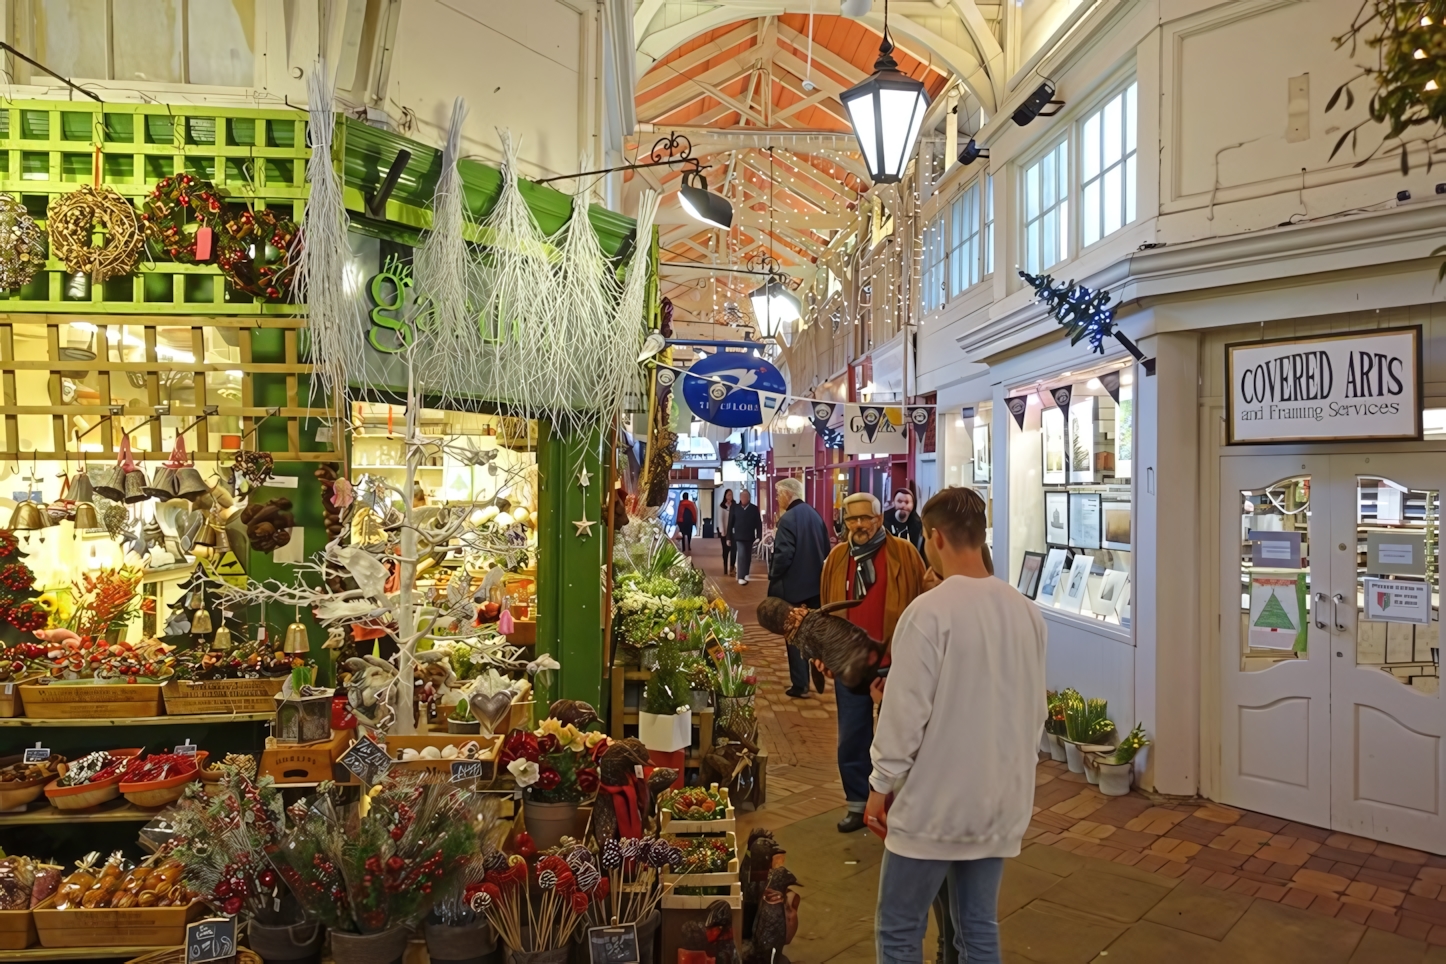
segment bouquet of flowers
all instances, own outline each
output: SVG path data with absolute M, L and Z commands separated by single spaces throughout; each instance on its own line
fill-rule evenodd
M 184 867 L 183 882 L 228 916 L 244 915 L 267 924 L 287 923 L 280 909 L 285 894 L 281 878 L 266 854 L 276 848 L 284 830 L 285 814 L 280 792 L 268 776 L 254 783 L 238 767 L 223 765 L 222 792 L 214 797 L 206 796 L 200 783 L 192 783 L 170 815 L 178 843 L 173 853 Z
M 81 580 L 73 583 L 72 591 L 77 603 L 69 628 L 82 638 L 103 639 L 113 630 L 123 630 L 145 605 L 155 606 L 153 600 L 139 600 L 137 591 L 144 573 L 141 569 L 124 568 L 105 570 L 95 574 L 85 573 Z
M 597 765 L 610 744 L 605 734 L 579 731 L 575 726 L 547 718 L 533 731 L 514 730 L 507 736 L 499 761 L 513 776 L 518 787 L 524 789 L 531 801 L 543 803 L 579 803 L 596 793 L 600 782 Z

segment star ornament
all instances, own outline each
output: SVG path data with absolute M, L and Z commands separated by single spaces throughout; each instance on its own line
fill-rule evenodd
M 579 472 L 578 482 L 581 488 L 585 489 L 590 486 L 591 475 L 585 468 Z
M 576 537 L 584 539 L 591 536 L 592 528 L 596 523 L 595 521 L 587 520 L 584 513 L 583 519 L 575 521 L 572 523 L 576 528 Z

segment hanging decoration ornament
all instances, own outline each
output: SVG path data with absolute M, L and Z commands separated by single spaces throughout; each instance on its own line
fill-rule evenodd
M 139 221 L 130 203 L 112 188 L 83 186 L 76 190 L 56 197 L 50 203 L 47 216 L 52 250 L 56 258 L 64 262 L 71 273 L 88 276 L 94 284 L 134 271 L 143 242 Z
M 291 253 L 297 244 L 298 228 L 296 222 L 269 209 L 244 210 L 225 220 L 220 226 L 218 264 L 236 289 L 256 297 L 276 301 L 285 300 L 290 296 L 296 266 Z
M 176 176 L 162 178 L 143 201 L 140 220 L 147 239 L 174 261 L 187 264 L 208 263 L 216 258 L 216 232 L 224 217 L 223 200 L 218 188 L 211 182 L 184 173 Z
M 7 194 L 0 194 L 0 290 L 15 291 L 29 283 L 46 259 L 46 250 L 42 231 L 21 202 Z
M 264 484 L 273 474 L 274 464 L 273 456 L 268 452 L 259 452 L 244 450 L 237 453 L 234 463 L 234 468 L 250 485 L 251 490 L 257 488 Z
M 1116 326 L 1114 318 L 1116 306 L 1110 305 L 1110 294 L 1102 290 L 1092 290 L 1073 281 L 1057 285 L 1051 275 L 1035 276 L 1021 270 L 1017 274 L 1035 290 L 1037 300 L 1050 310 L 1051 314 L 1071 337 L 1071 345 L 1087 341 L 1093 353 L 1104 354 L 1103 339 L 1112 337 L 1146 368 L 1147 374 L 1154 375 L 1154 359 L 1145 359 L 1142 351 Z

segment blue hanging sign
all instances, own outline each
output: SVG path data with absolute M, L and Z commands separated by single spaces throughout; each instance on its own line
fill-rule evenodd
M 764 417 L 757 391 L 787 394 L 787 383 L 779 370 L 768 361 L 750 353 L 720 351 L 696 361 L 683 379 L 683 398 L 693 413 L 702 420 L 728 428 L 743 428 L 762 424 Z

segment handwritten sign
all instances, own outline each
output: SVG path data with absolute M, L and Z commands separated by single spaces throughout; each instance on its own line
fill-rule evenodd
M 339 762 L 363 782 L 369 785 L 375 784 L 390 768 L 393 763 L 384 746 L 364 738 L 356 741 L 341 757 Z
M 51 751 L 39 743 L 32 748 L 28 748 L 24 750 L 23 759 L 23 763 L 28 764 L 33 764 L 46 762 L 51 757 Z
M 455 761 L 451 763 L 451 782 L 456 783 L 485 778 L 491 761 L 475 760 L 470 761 Z
M 612 927 L 596 927 L 588 929 L 588 943 L 591 964 L 637 964 L 640 960 L 640 951 L 637 931 L 635 923 Z
M 198 746 L 193 744 L 188 738 L 183 745 L 175 745 L 174 750 L 175 755 L 196 757 Z
M 233 918 L 219 917 L 200 920 L 188 925 L 186 936 L 186 964 L 198 964 L 204 962 L 228 959 L 236 955 L 236 922 Z

